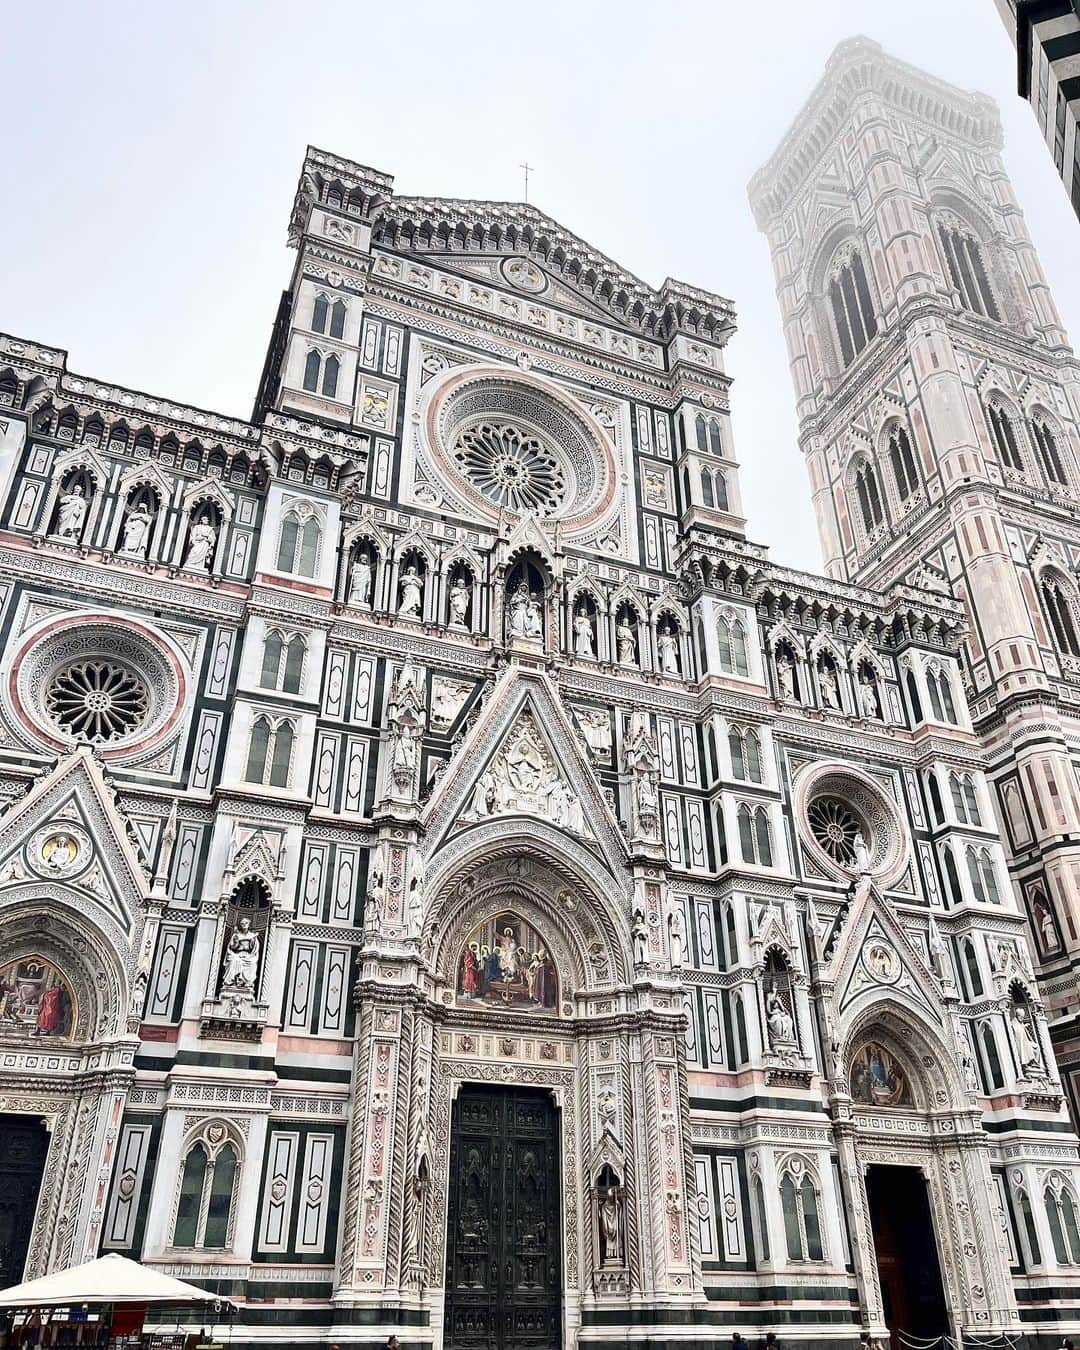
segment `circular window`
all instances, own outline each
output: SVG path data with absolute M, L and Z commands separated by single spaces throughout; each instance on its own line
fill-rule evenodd
M 846 801 L 838 797 L 822 795 L 812 800 L 807 807 L 807 818 L 813 836 L 822 848 L 838 863 L 847 867 L 855 862 L 855 840 L 857 835 L 866 831 L 862 821 Z
M 482 422 L 462 430 L 453 449 L 455 460 L 463 472 L 486 498 L 513 511 L 532 511 L 545 516 L 553 515 L 563 503 L 567 487 L 566 475 L 554 451 L 538 437 L 511 423 Z
M 807 766 L 796 781 L 795 802 L 805 852 L 818 866 L 823 875 L 847 879 L 869 871 L 879 885 L 888 885 L 902 874 L 908 850 L 908 834 L 895 802 L 880 784 L 859 769 L 834 762 Z
M 186 683 L 180 662 L 156 636 L 136 623 L 95 615 L 66 616 L 28 637 L 12 663 L 12 679 L 7 686 L 22 724 L 58 749 L 79 740 L 100 746 L 106 755 L 141 750 L 175 724 L 186 695 Z
M 73 663 L 55 672 L 49 679 L 44 696 L 46 710 L 60 731 L 95 744 L 108 743 L 125 737 L 142 725 L 150 706 L 150 694 L 142 678 L 129 668 L 114 661 L 85 660 Z
M 617 475 L 611 447 L 603 430 L 586 411 L 559 390 L 529 374 L 490 369 L 449 372 L 432 396 L 427 415 L 427 440 L 439 468 L 452 491 L 492 517 L 499 510 L 560 520 L 566 528 L 577 528 L 596 519 L 614 504 Z

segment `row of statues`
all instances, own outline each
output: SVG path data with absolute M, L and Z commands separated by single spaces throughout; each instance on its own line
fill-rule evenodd
M 134 558 L 146 558 L 156 514 L 145 500 L 138 500 L 126 511 L 120 531 L 120 554 Z M 81 484 L 75 482 L 58 500 L 54 537 L 68 543 L 80 543 L 87 520 L 89 502 Z M 219 532 L 209 513 L 205 511 L 191 523 L 182 565 L 188 570 L 206 572 L 212 568 Z
M 861 669 L 853 683 L 859 716 L 871 720 L 880 720 L 881 713 L 876 679 L 865 669 Z M 818 683 L 823 706 L 835 711 L 844 711 L 838 672 L 835 666 L 829 660 L 823 660 L 816 666 Z M 795 661 L 782 647 L 775 657 L 778 696 L 785 702 L 802 702 L 797 685 Z

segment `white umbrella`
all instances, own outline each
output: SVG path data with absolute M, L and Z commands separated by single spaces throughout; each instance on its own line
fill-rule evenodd
M 58 1271 L 0 1291 L 0 1308 L 38 1308 L 141 1304 L 163 1306 L 204 1306 L 216 1304 L 231 1308 L 226 1299 L 117 1254 L 110 1254 L 79 1266 Z

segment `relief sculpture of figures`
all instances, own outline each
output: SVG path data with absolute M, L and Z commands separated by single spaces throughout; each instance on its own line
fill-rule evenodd
M 793 1044 L 795 1040 L 795 1031 L 794 1020 L 774 982 L 766 993 L 765 1002 L 766 1021 L 772 1046 Z

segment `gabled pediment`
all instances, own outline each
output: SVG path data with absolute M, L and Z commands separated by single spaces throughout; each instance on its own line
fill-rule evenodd
M 465 830 L 518 817 L 553 828 L 600 853 L 613 869 L 627 858 L 627 846 L 568 715 L 544 676 L 511 668 L 499 678 L 439 782 L 423 814 L 432 852 Z
M 138 923 L 140 905 L 149 893 L 150 883 L 99 764 L 88 747 L 81 747 L 61 762 L 0 818 L 0 905 L 7 892 L 33 883 L 59 885 L 75 896 L 89 918 L 108 917 L 129 936 Z

